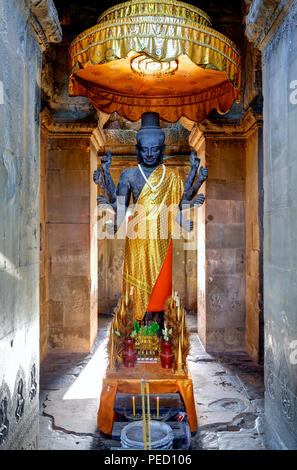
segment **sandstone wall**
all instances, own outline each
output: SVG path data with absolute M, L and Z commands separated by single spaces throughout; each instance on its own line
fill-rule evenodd
M 297 167 L 296 157 L 297 139 L 296 125 L 297 119 L 297 105 L 290 102 L 290 83 L 297 78 L 297 32 L 296 28 L 297 6 L 295 2 L 284 23 L 276 33 L 271 42 L 264 51 L 263 66 L 264 110 L 264 188 L 265 192 L 264 211 L 264 294 L 266 361 L 266 417 L 272 442 L 276 441 L 279 447 L 297 448 L 297 365 L 290 359 L 294 350 L 292 346 L 294 341 L 296 351 L 297 327 L 296 315 L 297 295 L 297 252 L 296 248 L 297 220 L 296 195 Z
M 47 136 L 43 133 L 41 133 L 40 160 L 40 360 L 41 362 L 47 353 L 48 349 L 49 328 L 48 307 L 48 271 L 47 230 L 47 168 L 48 146 L 48 141 Z
M 263 164 L 262 166 L 263 152 L 262 147 L 263 137 L 262 126 L 260 129 L 256 127 L 251 133 L 246 142 L 246 343 L 247 351 L 255 361 L 263 362 L 263 297 L 262 292 L 263 278 L 262 274 L 263 240 L 263 234 L 262 230 L 263 224 L 263 191 L 262 187 L 263 175 Z
M 297 224 L 296 200 L 297 162 L 296 158 L 297 138 L 296 126 L 297 118 L 296 82 L 297 78 L 297 2 L 292 0 L 285 2 L 278 0 L 260 0 L 252 2 L 247 20 L 247 35 L 263 52 L 264 138 L 264 304 L 265 330 L 265 379 L 266 389 L 265 400 L 266 434 L 268 443 L 272 448 L 287 449 L 297 449 L 297 369 L 296 360 L 297 318 L 296 314 L 297 296 L 297 257 L 296 242 Z
M 91 231 L 90 227 L 91 213 L 91 185 L 93 185 L 90 152 L 90 136 L 79 138 L 55 137 L 50 135 L 48 151 L 47 180 L 48 205 L 47 212 L 48 250 L 49 346 L 51 348 L 73 351 L 90 351 L 97 332 L 97 308 L 90 294 L 92 282 L 91 269 Z M 92 195 L 96 201 L 96 193 Z
M 206 282 L 207 332 L 207 351 L 240 350 L 245 349 L 245 149 L 243 140 L 223 139 L 207 139 L 206 148 L 206 165 L 209 170 L 209 178 L 207 183 L 206 222 L 206 244 L 207 276 Z
M 262 197 L 258 183 L 258 166 L 262 157 L 260 151 L 262 117 L 249 108 L 241 120 L 236 120 L 226 117 L 206 120 L 193 128 L 190 137 L 190 143 L 196 150 L 203 165 L 208 167 L 209 177 L 202 191 L 206 194 L 206 204 L 198 212 L 197 262 L 198 332 L 207 351 L 211 352 L 243 350 L 249 349 L 257 361 L 260 348 L 260 310 L 261 286 L 259 281 L 261 268 L 260 263 L 261 247 L 255 244 L 260 242 L 261 211 L 258 206 L 258 199 Z M 249 234 L 253 230 L 253 238 Z M 255 255 L 258 260 L 251 259 Z M 253 283 L 257 283 L 255 291 Z
M 38 424 L 39 336 L 39 274 L 40 230 L 39 184 L 40 176 L 39 149 L 40 145 L 39 130 L 41 55 L 40 47 L 44 48 L 48 40 L 58 40 L 60 35 L 56 21 L 55 10 L 52 2 L 43 0 L 36 7 L 36 1 L 2 0 L 0 4 L 0 80 L 3 85 L 3 99 L 0 103 L 0 288 L 0 307 L 1 311 L 0 338 L 0 449 L 37 448 Z M 47 30 L 42 17 L 41 12 L 47 12 Z M 36 28 L 39 32 L 39 36 L 35 34 Z

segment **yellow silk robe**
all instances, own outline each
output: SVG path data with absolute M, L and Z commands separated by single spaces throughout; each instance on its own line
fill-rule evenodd
M 134 316 L 137 320 L 142 320 L 147 310 L 153 289 L 157 281 L 169 249 L 172 238 L 177 210 L 183 195 L 184 189 L 183 181 L 176 171 L 167 168 L 164 180 L 155 193 L 155 200 L 152 199 L 152 191 L 147 182 L 143 187 L 133 214 L 128 224 L 125 251 L 123 274 L 123 289 L 122 293 L 124 300 L 129 295 L 133 296 Z M 163 173 L 162 164 L 153 171 L 149 178 L 149 182 L 155 187 L 160 181 Z

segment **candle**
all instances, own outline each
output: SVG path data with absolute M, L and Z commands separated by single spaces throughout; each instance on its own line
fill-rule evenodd
M 113 358 L 114 354 L 114 336 L 113 338 L 114 332 L 113 325 L 112 323 L 111 332 L 111 340 L 110 357 L 110 362 L 109 366 L 111 370 L 114 368 L 114 362 Z
M 148 430 L 148 434 L 149 450 L 151 450 L 151 440 L 150 423 L 150 406 L 149 389 L 149 383 L 150 382 L 146 381 L 146 385 L 147 399 L 147 414 L 148 418 L 147 420 Z
M 132 400 L 133 410 L 133 415 L 135 418 L 135 396 L 132 396 Z
M 126 286 L 126 293 L 125 306 L 127 307 L 128 306 L 129 298 L 128 290 L 128 286 Z
M 157 396 L 157 417 L 159 417 L 159 402 L 160 398 L 161 397 Z
M 142 404 L 142 412 L 143 430 L 143 437 L 144 447 L 145 451 L 147 449 L 146 432 L 146 426 L 145 409 L 145 405 L 144 386 L 144 379 L 141 379 L 141 386 Z

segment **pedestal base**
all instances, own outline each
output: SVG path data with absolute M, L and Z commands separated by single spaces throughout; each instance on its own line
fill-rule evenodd
M 116 393 L 128 393 L 137 394 L 141 393 L 140 382 L 142 378 L 150 381 L 150 393 L 155 394 L 175 393 L 179 392 L 183 400 L 188 417 L 191 431 L 194 432 L 197 428 L 197 421 L 194 398 L 192 380 L 189 373 L 179 375 L 170 370 L 163 369 L 159 363 L 146 364 L 136 363 L 134 368 L 128 369 L 121 365 L 117 372 L 107 371 L 105 378 L 103 380 L 97 423 L 100 430 L 106 434 L 111 434 L 112 432 L 114 417 L 114 404 Z

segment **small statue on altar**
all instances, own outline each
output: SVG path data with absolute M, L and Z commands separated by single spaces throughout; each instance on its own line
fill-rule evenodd
M 101 186 L 107 197 L 99 196 L 98 201 L 101 205 L 111 208 L 115 213 L 115 223 L 108 229 L 110 233 L 116 233 L 124 220 L 132 197 L 134 206 L 133 212 L 128 222 L 124 260 L 122 298 L 132 297 L 134 318 L 140 322 L 144 320 L 149 322 L 156 321 L 160 326 L 160 332 L 163 328 L 163 314 L 167 298 L 172 294 L 172 239 L 175 219 L 184 230 L 189 232 L 193 230 L 193 221 L 184 219 L 182 211 L 184 207 L 199 207 L 204 203 L 205 199 L 204 195 L 197 192 L 208 176 L 208 169 L 201 166 L 196 177 L 201 162 L 194 151 L 190 155 L 191 169 L 184 185 L 177 171 L 166 167 L 163 163 L 165 148 L 165 135 L 160 127 L 159 114 L 152 112 L 147 112 L 142 115 L 142 124 L 137 136 L 136 150 L 138 163 L 137 167 L 128 168 L 122 171 L 117 188 L 114 183 L 110 173 L 112 158 L 110 152 L 101 161 L 102 173 L 99 167 L 94 173 L 94 181 Z M 135 226 L 142 224 L 147 229 L 144 236 L 139 233 L 135 235 Z M 173 208 L 172 212 L 167 212 L 167 217 L 162 217 L 163 208 Z

